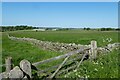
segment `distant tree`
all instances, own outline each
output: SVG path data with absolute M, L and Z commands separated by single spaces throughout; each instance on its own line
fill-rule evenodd
M 87 30 L 91 30 L 88 26 L 88 28 L 83 27 L 85 28 L 82 29 Z
M 114 30 L 119 31 L 120 31 L 120 28 L 118 28 Z
M 2 30 L 1 28 L 0 31 L 4 32 L 5 31 L 11 31 L 20 30 L 24 30 L 33 29 L 33 27 L 31 26 L 23 25 L 17 26 L 19 25 L 15 26 L 2 26 Z
M 90 30 L 90 28 L 86 28 L 86 30 Z
M 83 29 L 84 30 L 86 30 L 85 26 Z
M 106 29 L 105 28 L 101 28 L 101 31 L 105 31 Z
M 101 28 L 101 31 L 107 31 L 116 30 L 114 28 Z

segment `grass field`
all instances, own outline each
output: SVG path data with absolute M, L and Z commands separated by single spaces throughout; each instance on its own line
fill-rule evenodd
M 26 42 L 17 41 L 13 41 L 8 39 L 7 34 L 8 32 L 11 36 L 22 37 L 28 37 L 37 39 L 41 40 L 57 42 L 69 43 L 84 44 L 89 44 L 91 40 L 96 40 L 98 42 L 98 46 L 104 46 L 109 43 L 119 42 L 118 41 L 118 32 L 114 31 L 108 31 L 104 32 L 100 31 L 90 31 L 74 30 L 71 30 L 67 31 L 47 31 L 43 32 L 27 31 L 22 31 L 4 32 L 2 34 L 2 54 L 3 64 L 4 62 L 4 61 L 7 56 L 11 56 L 15 65 L 19 65 L 18 64 L 22 59 L 26 59 L 30 61 L 30 62 L 34 62 L 39 61 L 46 59 L 63 54 L 63 53 L 56 52 L 50 51 L 45 51 L 39 48 L 38 47 Z M 100 72 L 95 72 L 96 74 L 92 74 L 92 72 L 88 72 L 86 75 L 89 75 L 91 77 L 105 77 L 110 76 L 117 77 L 117 73 L 116 75 L 117 69 L 117 62 L 111 61 L 113 62 L 108 63 L 104 63 L 106 64 L 104 70 Z M 115 60 L 116 57 L 117 59 L 117 51 L 113 51 L 111 55 L 107 57 L 107 54 L 103 60 L 102 61 L 105 61 L 111 59 L 111 60 Z M 92 63 L 88 62 L 85 62 L 82 66 L 86 65 L 88 69 L 87 70 L 90 68 L 93 69 L 92 67 L 97 67 L 96 69 L 100 68 L 99 65 L 93 66 Z M 108 72 L 112 75 L 104 75 L 106 76 L 102 75 L 107 73 L 106 72 L 107 65 L 114 65 L 111 72 Z M 70 75 L 67 74 L 68 77 L 79 77 L 75 75 L 75 72 L 71 72 Z M 84 68 L 84 67 L 79 69 L 76 73 L 82 76 L 85 74 L 77 73 L 82 71 L 80 70 Z M 110 42 L 109 42 L 105 39 L 110 38 L 113 40 Z M 111 71 L 111 67 L 109 67 L 108 70 L 110 69 Z M 115 57 L 111 58 L 109 58 L 113 56 Z M 115 69 L 115 73 L 114 71 L 113 69 Z M 101 60 L 100 59 L 99 61 L 101 62 Z M 99 73 L 101 73 L 102 74 L 97 74 Z M 83 73 L 85 73 L 84 70 Z M 103 41 L 104 38 L 104 43 Z M 90 70 L 93 71 L 95 70 Z M 113 70 L 113 74 L 112 72 Z
M 0 65 L 2 65 L 2 32 L 0 32 Z M 1 73 L 2 69 L 0 66 L 0 71 Z
M 119 52 L 115 50 L 116 51 L 113 51 L 110 53 L 106 55 L 100 55 L 98 59 L 94 62 L 95 61 L 89 61 L 91 60 L 87 61 L 89 60 L 83 62 L 83 63 L 79 68 L 72 71 L 64 75 L 64 74 L 60 77 L 69 78 L 85 78 L 83 77 L 88 78 L 118 78 L 119 69 L 118 66 L 119 68 L 118 63 L 118 56 Z
M 41 40 L 44 40 L 58 42 L 70 43 L 83 44 L 89 44 L 91 40 L 96 40 L 98 42 L 98 46 L 104 46 L 110 42 L 105 41 L 107 42 L 103 42 L 103 38 L 105 40 L 108 38 L 112 38 L 112 42 L 110 43 L 118 42 L 118 32 L 116 31 L 102 31 L 104 32 L 100 31 L 91 31 L 75 30 L 69 30 L 67 31 L 50 31 L 40 32 L 30 31 L 26 31 L 20 32 L 22 31 L 18 32 L 11 32 L 10 35 L 18 37 L 29 37 Z
M 4 65 L 5 58 L 9 56 L 10 56 L 14 59 L 13 60 L 14 65 L 18 65 L 19 63 L 22 59 L 26 59 L 33 63 L 34 62 L 40 61 L 46 59 L 56 56 L 60 55 L 61 54 L 63 53 L 56 52 L 58 53 L 50 51 L 45 51 L 31 44 L 24 42 L 17 41 L 13 41 L 9 39 L 8 38 L 6 33 L 3 33 L 2 36 L 3 36 L 2 39 L 3 43 L 2 41 L 2 55 L 3 63 Z

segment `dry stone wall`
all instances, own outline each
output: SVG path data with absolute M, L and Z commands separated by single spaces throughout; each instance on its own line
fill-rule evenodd
M 119 49 L 120 51 L 120 43 L 112 43 L 114 44 L 109 44 L 104 47 L 98 47 L 97 50 L 98 53 L 106 53 L 110 52 L 115 49 L 118 50 Z
M 100 53 L 107 53 L 115 49 L 120 49 L 120 43 L 117 43 L 109 44 L 104 47 L 97 47 L 97 42 L 95 41 L 91 41 L 91 44 L 89 45 L 82 45 L 78 44 L 78 45 L 74 43 L 66 44 L 68 43 L 58 43 L 46 41 L 41 41 L 36 39 L 28 38 L 19 38 L 11 36 L 12 37 L 8 36 L 10 38 L 8 39 L 22 41 L 30 42 L 30 43 L 38 46 L 46 50 L 50 50 L 63 52 L 77 50 L 81 48 L 90 48 L 90 51 L 88 53 L 90 54 L 88 55 L 92 57 L 90 58 L 96 59 L 97 54 Z M 11 58 L 7 58 L 9 59 L 6 59 L 6 72 L 4 72 L 0 74 L 0 78 L 3 77 L 1 78 L 13 79 L 11 78 L 25 79 L 27 78 L 28 79 L 32 78 L 31 69 L 32 68 L 31 65 L 32 65 L 29 61 L 25 60 L 25 59 L 21 61 L 19 66 L 15 66 L 12 70 L 12 67 L 8 65 L 12 64 L 11 63 Z
M 32 44 L 36 45 L 44 50 L 57 51 L 62 52 L 66 52 L 64 53 L 76 50 L 81 48 L 85 49 L 83 48 L 88 48 L 91 46 L 89 45 L 84 45 L 72 43 L 67 44 L 69 43 L 61 43 L 57 42 L 43 41 L 31 38 L 24 38 L 26 37 L 22 38 L 19 38 L 11 36 L 10 38 L 9 36 L 9 39 L 14 40 L 24 41 L 29 42 Z
M 68 52 L 80 49 L 83 48 L 81 49 L 87 48 L 91 48 L 91 44 L 89 45 L 84 45 L 72 43 L 61 43 L 57 42 L 43 41 L 31 38 L 27 38 L 23 37 L 25 38 L 21 38 L 10 36 L 8 36 L 9 39 L 14 40 L 23 41 L 30 42 L 30 43 L 35 45 L 43 49 L 44 50 L 57 51 L 66 53 L 67 52 Z M 97 52 L 100 53 L 106 53 L 112 51 L 114 49 L 118 49 L 120 47 L 120 43 L 112 43 L 114 44 L 109 44 L 104 47 L 97 47 Z
M 28 80 L 32 78 L 32 76 L 31 72 L 32 74 L 31 69 L 31 63 L 27 60 L 23 59 L 25 60 L 23 60 L 20 62 L 20 66 L 16 66 L 12 69 L 10 71 L 6 71 L 2 73 L 0 73 L 0 77 L 1 79 L 14 80 L 21 80 L 25 79 Z

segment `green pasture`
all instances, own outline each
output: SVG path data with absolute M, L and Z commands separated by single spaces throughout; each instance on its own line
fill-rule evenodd
M 13 41 L 9 39 L 8 38 L 6 33 L 3 33 L 2 36 L 2 55 L 3 65 L 5 61 L 5 58 L 11 56 L 13 59 L 14 66 L 17 65 L 19 65 L 19 63 L 22 59 L 26 59 L 33 63 L 39 61 L 47 59 L 53 57 L 57 56 L 62 54 L 62 53 L 50 51 L 45 51 L 39 48 L 38 47 L 26 42 L 14 41 Z
M 20 37 L 28 37 L 37 39 L 45 41 L 51 41 L 58 42 L 69 43 L 84 44 L 89 44 L 91 40 L 96 40 L 98 42 L 98 46 L 104 46 L 109 43 L 119 42 L 118 41 L 118 32 L 116 31 L 91 31 L 75 30 L 69 30 L 67 31 L 47 31 L 43 32 L 37 31 L 39 32 L 31 31 L 20 31 L 10 32 L 9 34 L 13 36 Z M 105 39 L 110 38 L 113 40 L 111 42 L 107 42 L 107 40 Z M 105 41 L 105 42 L 103 41 L 104 39 Z
M 109 43 L 113 43 L 118 42 L 118 32 L 116 31 L 91 31 L 73 30 L 69 30 L 67 31 L 47 31 L 43 32 L 37 31 L 39 32 L 31 31 L 16 31 L 6 32 L 2 32 L 2 39 L 1 38 L 0 40 L 2 40 L 2 59 L 3 64 L 6 57 L 11 56 L 13 59 L 14 66 L 19 64 L 19 63 L 22 59 L 26 59 L 33 63 L 39 61 L 43 60 L 60 55 L 65 54 L 63 53 L 58 52 L 43 50 L 41 49 L 36 46 L 26 42 L 20 41 L 15 41 L 8 39 L 7 34 L 11 35 L 9 36 L 22 37 L 28 37 L 37 39 L 45 41 L 50 41 L 57 42 L 68 43 L 85 44 L 90 44 L 91 39 L 92 40 L 96 40 L 98 44 L 98 46 L 104 46 L 108 44 Z M 118 65 L 116 61 L 118 59 L 117 56 L 117 51 L 114 51 L 110 53 L 111 55 L 107 54 L 109 55 L 101 56 L 101 58 L 97 61 L 106 61 L 110 59 L 113 62 L 104 63 L 105 65 L 106 66 L 102 65 L 105 67 L 104 70 L 103 70 L 99 67 L 98 66 L 100 65 L 91 65 L 94 64 L 88 61 L 87 61 L 83 63 L 82 68 L 78 69 L 78 71 L 76 72 L 72 72 L 68 74 L 66 74 L 66 76 L 71 77 L 80 77 L 75 75 L 76 74 L 78 74 L 83 77 L 87 75 L 94 78 L 100 77 L 104 77 L 111 76 L 116 77 L 118 72 L 117 69 L 118 69 L 117 65 Z M 83 65 L 84 66 L 86 66 L 87 71 L 90 68 L 92 72 L 85 73 L 82 69 L 84 69 Z M 112 70 L 111 67 L 108 67 L 109 72 L 110 75 L 107 75 L 108 73 L 106 72 L 107 66 L 108 65 L 112 66 L 113 64 Z M 93 74 L 94 70 L 93 67 L 95 66 L 97 70 L 101 70 L 103 71 L 98 72 L 99 71 L 95 72 L 96 74 Z M 109 42 L 105 39 L 110 38 L 113 40 L 110 42 Z M 53 64 L 55 63 L 52 63 L 47 66 Z M 64 75 L 60 77 L 65 77 Z M 115 70 L 115 71 L 113 70 L 114 68 Z M 105 74 L 107 74 L 106 75 L 102 75 Z M 82 71 L 82 75 L 81 73 Z M 100 73 L 98 74 L 96 73 Z M 43 66 L 44 68 L 44 65 Z M 4 68 L 3 69 L 4 71 Z
M 0 65 L 2 65 L 2 33 L 0 31 Z M 0 71 L 1 73 L 2 69 L 0 66 Z
M 100 55 L 99 57 L 95 62 L 93 61 L 88 60 L 83 62 L 79 68 L 71 71 L 66 74 L 63 74 L 59 77 L 70 78 L 90 78 L 90 80 L 92 80 L 92 78 L 104 78 L 102 79 L 108 78 L 120 78 L 119 71 L 119 67 L 118 65 L 119 61 L 118 63 L 119 59 L 118 61 L 119 50 L 115 50 L 109 53 L 104 55 Z M 115 79 L 117 80 L 119 79 Z

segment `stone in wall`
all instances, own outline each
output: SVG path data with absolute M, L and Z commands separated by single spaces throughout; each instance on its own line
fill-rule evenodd
M 20 67 L 23 71 L 25 74 L 29 76 L 30 79 L 31 77 L 31 64 L 27 59 L 26 61 L 25 59 L 20 62 Z
M 16 67 L 15 67 L 11 70 L 9 74 L 9 78 L 12 80 L 14 78 L 18 79 L 16 78 L 21 79 L 22 79 L 24 75 L 23 73 L 17 65 Z

